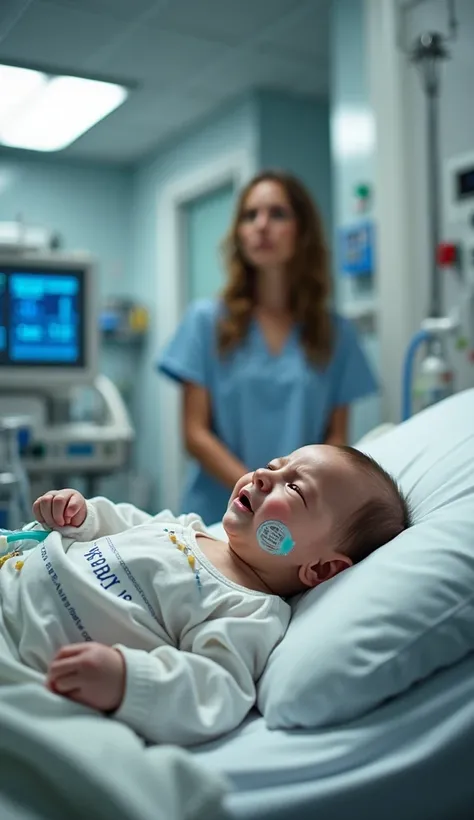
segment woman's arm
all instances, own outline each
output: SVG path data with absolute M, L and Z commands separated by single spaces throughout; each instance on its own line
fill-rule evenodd
M 209 393 L 205 388 L 196 384 L 184 383 L 183 417 L 184 437 L 188 452 L 197 459 L 208 473 L 228 487 L 232 489 L 239 478 L 247 472 L 246 466 L 232 454 L 229 450 L 210 429 L 211 415 L 211 406 Z
M 349 408 L 346 404 L 345 406 L 336 407 L 332 412 L 329 421 L 326 438 L 324 443 L 331 445 L 343 445 L 347 443 L 348 434 Z

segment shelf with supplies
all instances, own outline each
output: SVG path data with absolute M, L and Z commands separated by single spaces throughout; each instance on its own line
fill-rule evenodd
M 99 314 L 99 327 L 103 341 L 116 344 L 135 344 L 143 342 L 149 329 L 149 314 L 146 308 L 131 299 L 111 297 L 103 305 Z

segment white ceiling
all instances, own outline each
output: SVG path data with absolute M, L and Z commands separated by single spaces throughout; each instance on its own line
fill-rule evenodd
M 190 126 L 218 106 L 253 88 L 278 88 L 299 94 L 326 95 L 328 90 L 329 0 L 0 0 L 0 61 L 121 81 L 135 86 L 124 105 L 88 132 L 61 155 L 106 161 L 132 163 L 180 130 Z

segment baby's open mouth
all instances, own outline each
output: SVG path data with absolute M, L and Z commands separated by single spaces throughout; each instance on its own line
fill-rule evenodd
M 253 512 L 252 505 L 251 507 L 250 499 L 246 491 L 245 490 L 240 493 L 238 498 L 239 498 L 240 503 L 245 507 L 251 512 Z

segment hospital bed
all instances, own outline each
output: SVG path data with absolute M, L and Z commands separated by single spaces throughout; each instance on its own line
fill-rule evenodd
M 357 818 L 364 820 L 467 820 L 474 815 L 474 788 L 472 778 L 474 731 L 474 658 L 470 658 L 370 714 L 362 720 L 331 729 L 272 731 L 266 727 L 264 719 L 254 712 L 241 728 L 225 739 L 195 750 L 196 759 L 212 770 L 225 773 L 235 787 L 226 800 L 230 816 L 242 820 L 350 820 Z
M 444 401 L 381 436 L 368 438 L 359 445 L 395 474 L 412 501 L 416 525 L 358 565 L 296 600 L 288 633 L 273 653 L 259 683 L 258 706 L 237 730 L 222 738 L 185 751 L 143 745 L 128 727 L 55 696 L 36 684 L 0 688 L 0 817 L 4 820 L 54 820 L 61 817 L 125 820 L 335 820 L 467 820 L 474 815 L 474 779 L 472 775 L 474 723 L 474 389 Z
M 229 736 L 194 749 L 195 758 L 208 769 L 226 774 L 234 787 L 225 804 L 235 820 L 327 820 L 391 820 L 460 820 L 474 816 L 473 750 L 474 746 L 474 541 L 474 389 L 440 403 L 380 437 L 369 437 L 359 445 L 394 473 L 413 501 L 415 528 L 405 540 L 387 546 L 358 567 L 359 582 L 363 585 L 366 571 L 370 576 L 362 601 L 376 609 L 378 600 L 372 600 L 379 582 L 386 607 L 372 632 L 358 633 L 366 649 L 347 661 L 356 665 L 353 677 L 338 686 L 347 671 L 342 660 L 339 669 L 331 654 L 331 634 L 321 653 L 311 647 L 312 635 L 307 635 L 308 649 L 321 667 L 318 685 L 332 684 L 334 692 L 317 694 L 312 715 L 301 714 L 294 704 L 308 694 L 298 680 L 298 668 L 286 671 L 291 664 L 292 626 L 282 644 L 290 643 L 277 661 L 269 686 L 294 686 L 294 703 L 289 691 L 282 696 L 281 715 L 268 690 L 262 701 L 271 723 L 284 727 L 269 729 L 265 719 L 256 709 L 238 729 Z M 370 654 L 390 650 L 385 644 L 384 629 L 389 633 L 388 644 L 411 635 L 420 647 L 402 662 L 412 666 L 407 670 L 399 664 L 373 684 L 381 690 L 366 694 L 379 671 Z M 389 561 L 395 561 L 393 572 L 413 585 L 412 621 L 394 626 L 386 597 L 403 593 L 390 587 Z M 463 618 L 430 636 L 432 621 L 442 622 L 447 611 L 464 610 Z M 330 612 L 323 596 L 313 602 L 314 616 L 323 619 Z M 464 601 L 450 599 L 449 587 L 464 582 Z M 331 624 L 312 621 L 322 641 Z M 355 590 L 356 572 L 346 579 L 345 599 L 350 603 L 350 583 Z M 363 628 L 364 612 L 354 606 L 355 628 Z M 294 666 L 298 667 L 300 654 L 302 647 L 295 645 Z M 427 617 L 426 632 L 420 637 L 420 623 Z M 431 589 L 434 598 L 423 601 Z M 341 653 L 353 651 L 342 644 Z M 307 722 L 314 726 L 293 726 Z

